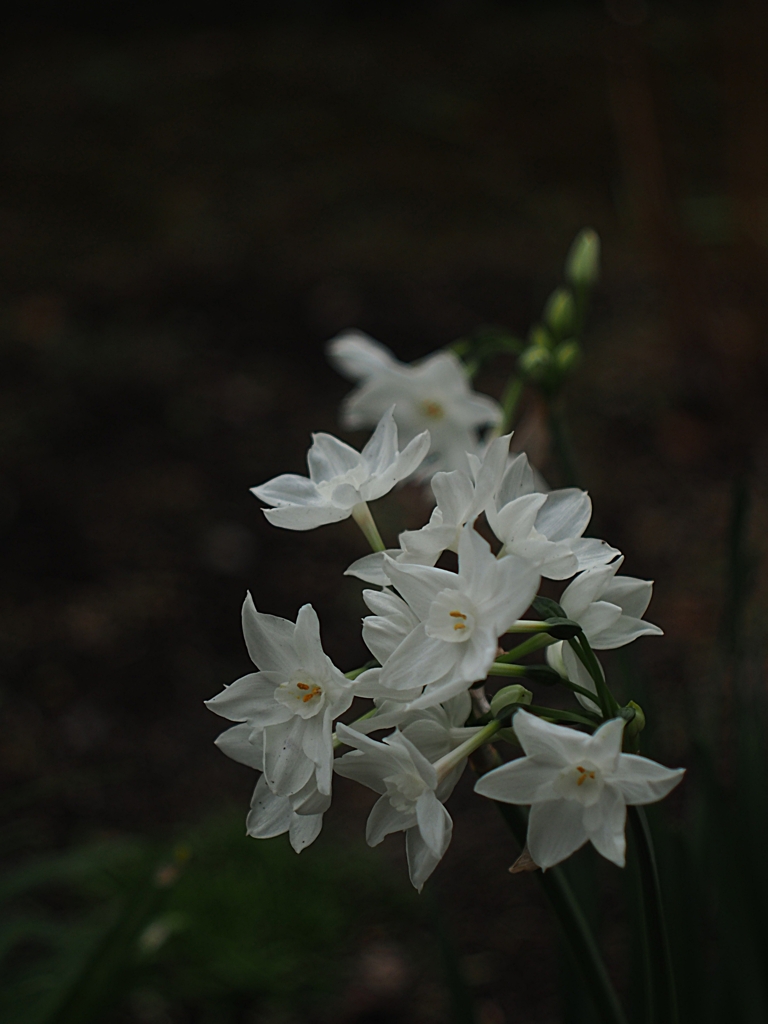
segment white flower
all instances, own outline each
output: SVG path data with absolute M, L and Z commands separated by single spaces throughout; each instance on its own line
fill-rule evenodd
M 404 438 L 409 438 L 428 428 L 431 436 L 430 459 L 424 468 L 432 473 L 438 470 L 467 469 L 467 453 L 478 448 L 478 429 L 501 422 L 502 409 L 491 397 L 473 392 L 461 362 L 450 352 L 438 352 L 410 365 L 399 362 L 388 349 L 360 331 L 345 331 L 328 343 L 328 356 L 335 368 L 344 375 L 361 383 L 342 403 L 342 421 L 351 429 L 373 426 L 385 410 L 395 402 L 395 418 Z
M 493 770 L 479 779 L 475 787 L 476 792 L 491 799 L 514 804 L 531 805 L 527 843 L 532 859 L 544 870 L 564 860 L 590 840 L 601 855 L 623 867 L 625 862 L 625 822 L 627 805 L 648 804 L 662 799 L 681 781 L 684 769 L 671 770 L 641 756 L 621 753 L 624 720 L 616 719 L 606 722 L 591 736 L 566 727 L 546 722 L 529 713 L 517 711 L 512 724 L 526 756 Z
M 384 411 L 374 433 L 361 453 L 329 434 L 315 433 L 307 456 L 309 478 L 293 474 L 283 474 L 250 490 L 264 502 L 276 507 L 262 510 L 273 525 L 295 530 L 306 530 L 348 518 L 365 503 L 383 496 L 418 467 L 429 450 L 429 434 L 425 432 L 413 437 L 402 452 L 398 452 L 398 432 L 391 408 Z
M 564 591 L 559 602 L 567 617 L 579 623 L 592 648 L 598 650 L 613 649 L 623 646 L 644 635 L 663 635 L 663 631 L 657 626 L 642 620 L 652 595 L 653 582 L 616 575 L 623 562 L 623 556 L 608 566 L 595 566 L 579 574 Z M 569 645 L 562 642 L 547 649 L 547 660 L 552 667 L 572 681 L 595 693 L 595 683 Z M 587 698 L 576 694 L 581 703 L 592 710 L 598 707 Z
M 255 838 L 270 838 L 288 832 L 292 847 L 298 854 L 314 841 L 321 831 L 324 811 L 330 806 L 331 796 L 319 794 L 314 774 L 299 793 L 288 796 L 276 796 L 269 788 L 265 778 L 262 774 L 254 791 L 246 824 L 247 834 Z M 233 726 L 217 738 L 216 745 L 233 760 L 259 770 L 263 768 L 263 734 L 259 734 L 251 741 L 251 725 L 246 722 Z
M 542 493 L 537 492 L 532 471 L 526 456 L 522 454 L 511 460 L 499 485 L 495 501 L 486 509 L 489 523 L 494 533 L 504 545 L 504 554 L 512 553 L 528 560 L 539 568 L 542 575 L 552 579 L 564 579 L 589 566 L 604 565 L 620 553 L 602 540 L 581 537 L 591 518 L 592 504 L 587 493 L 577 488 L 568 488 Z
M 262 744 L 263 754 L 260 765 L 269 788 L 277 796 L 296 796 L 314 779 L 320 795 L 330 796 L 333 753 L 332 736 L 334 720 L 350 706 L 354 697 L 353 684 L 333 664 L 322 650 L 317 614 L 309 604 L 301 607 L 295 625 L 287 620 L 258 612 L 249 594 L 243 606 L 243 630 L 250 657 L 261 671 L 241 677 L 205 704 L 209 709 L 231 721 L 248 723 L 251 742 Z
M 414 687 L 424 687 L 424 693 L 413 702 L 414 707 L 428 707 L 446 700 L 485 676 L 495 657 L 499 638 L 529 606 L 537 590 L 540 575 L 529 564 L 513 556 L 500 560 L 494 558 L 486 541 L 469 524 L 463 528 L 459 543 L 459 572 L 455 573 L 428 566 L 399 564 L 388 558 L 385 570 L 407 605 L 409 614 L 417 623 L 395 648 L 391 650 L 392 641 L 403 634 L 405 624 L 402 606 L 397 604 L 397 618 L 382 605 L 384 623 L 364 619 L 363 638 L 375 654 L 374 646 L 386 637 L 387 645 L 380 653 L 388 655 L 382 663 L 379 683 L 387 691 L 413 691 Z M 365 601 L 371 602 L 370 592 L 364 592 Z
M 452 819 L 442 804 L 450 795 L 466 765 L 466 758 L 446 766 L 445 773 L 431 762 L 447 755 L 478 730 L 474 728 L 461 728 L 470 708 L 469 695 L 462 694 L 444 708 L 434 708 L 427 712 L 409 714 L 407 723 L 380 742 L 370 738 L 357 729 L 339 725 L 336 733 L 342 741 L 354 749 L 336 760 L 334 767 L 339 774 L 362 783 L 382 795 L 371 811 L 367 824 L 366 837 L 368 844 L 375 847 L 391 832 L 405 831 L 409 873 L 413 885 L 420 891 L 448 848 L 452 831 Z
M 460 470 L 436 473 L 431 480 L 431 486 L 437 503 L 429 521 L 421 530 L 402 532 L 399 537 L 400 548 L 366 555 L 352 564 L 344 573 L 381 586 L 391 586 L 391 581 L 384 571 L 385 555 L 402 564 L 417 564 L 434 566 L 443 551 L 457 552 L 462 529 L 468 523 L 473 523 L 486 509 L 491 502 L 503 471 L 512 434 L 493 439 L 481 458 L 473 456 L 471 460 L 472 476 Z

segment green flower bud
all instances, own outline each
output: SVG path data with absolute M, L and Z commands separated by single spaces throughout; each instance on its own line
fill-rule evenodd
M 565 277 L 568 282 L 579 288 L 589 288 L 594 286 L 599 279 L 600 265 L 600 242 L 599 237 L 593 229 L 583 229 L 577 236 L 570 249 L 565 263 Z
M 522 704 L 531 704 L 533 697 L 532 692 L 521 685 L 516 684 L 504 687 L 497 692 L 491 700 L 491 711 L 495 718 L 500 717 L 504 710 L 511 705 Z
M 537 323 L 529 330 L 529 346 L 540 346 L 546 349 L 551 349 L 554 343 L 554 339 L 544 325 Z
M 631 721 L 628 722 L 625 728 L 625 735 L 630 739 L 636 738 L 645 727 L 646 721 L 644 713 L 641 707 L 635 701 L 628 701 L 627 708 L 634 710 L 635 714 Z
M 567 337 L 574 329 L 576 309 L 573 295 L 568 289 L 558 288 L 550 296 L 544 309 L 544 320 L 554 336 L 558 338 Z
M 570 340 L 562 343 L 554 351 L 553 356 L 555 364 L 559 372 L 564 376 L 568 374 L 577 364 L 581 357 L 581 348 L 579 344 L 576 340 Z
M 533 379 L 538 380 L 545 376 L 549 369 L 551 364 L 552 357 L 549 349 L 542 345 L 536 344 L 529 347 L 522 353 L 519 359 L 519 367 L 522 372 Z

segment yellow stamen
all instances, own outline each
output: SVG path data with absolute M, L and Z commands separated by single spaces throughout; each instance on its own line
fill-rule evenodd
M 297 688 L 305 691 L 310 689 L 309 685 L 305 683 L 299 682 L 297 682 Z
M 310 692 L 305 694 L 302 698 L 302 702 L 306 703 L 322 693 L 322 689 L 316 685 L 312 687 Z M 297 687 L 301 687 L 303 684 L 297 684 Z M 309 687 L 305 687 L 303 688 L 309 689 Z
M 581 786 L 585 782 L 587 778 L 593 779 L 594 781 L 595 775 L 595 771 L 588 771 L 581 766 L 577 766 L 577 771 L 581 774 L 577 781 L 577 786 Z
M 432 401 L 426 401 L 421 404 L 426 417 L 427 416 L 434 419 L 441 419 L 444 415 L 444 409 L 439 403 Z
M 463 623 L 457 623 L 453 626 L 454 630 L 462 630 L 467 628 L 465 624 Z
M 466 620 L 467 616 L 459 611 L 455 610 L 448 613 L 450 617 L 453 617 L 461 618 Z

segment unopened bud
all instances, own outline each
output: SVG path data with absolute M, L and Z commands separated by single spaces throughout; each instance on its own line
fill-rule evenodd
M 558 288 L 550 296 L 544 309 L 544 320 L 554 336 L 558 338 L 566 337 L 573 331 L 576 311 L 575 302 L 572 294 L 568 289 Z
M 537 344 L 529 346 L 521 355 L 519 361 L 519 366 L 522 372 L 535 379 L 539 379 L 546 374 L 550 366 L 552 357 L 549 349 L 542 345 Z
M 529 346 L 540 346 L 546 349 L 552 349 L 554 342 L 553 337 L 543 324 L 537 323 L 530 329 L 528 338 Z
M 593 229 L 583 229 L 577 236 L 572 244 L 567 257 L 565 267 L 565 277 L 568 282 L 579 288 L 588 288 L 594 286 L 599 279 L 600 267 L 600 238 Z
M 506 708 L 510 707 L 511 705 L 530 704 L 533 698 L 532 692 L 519 684 L 504 687 L 497 692 L 491 700 L 491 711 L 495 718 L 499 718 Z
M 644 713 L 641 707 L 635 701 L 629 701 L 626 708 L 634 710 L 634 716 L 627 724 L 625 728 L 625 736 L 631 739 L 635 738 L 645 727 L 646 721 Z
M 553 359 L 558 370 L 562 375 L 566 375 L 574 368 L 581 358 L 581 348 L 578 342 L 574 340 L 570 340 L 562 343 L 554 350 Z

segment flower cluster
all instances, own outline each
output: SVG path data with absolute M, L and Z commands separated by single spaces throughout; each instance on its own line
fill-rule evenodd
M 380 795 L 367 819 L 367 843 L 375 845 L 392 832 L 404 831 L 411 880 L 419 890 L 447 851 L 453 824 L 445 805 L 473 753 L 493 741 L 489 756 L 474 759 L 475 768 L 500 764 L 477 779 L 476 792 L 493 800 L 531 806 L 527 847 L 534 864 L 547 870 L 588 841 L 608 860 L 624 865 L 626 807 L 662 799 L 679 781 L 683 771 L 668 769 L 636 753 L 643 715 L 637 706 L 618 707 L 594 651 L 615 648 L 662 630 L 642 619 L 651 597 L 651 583 L 618 574 L 624 556 L 603 540 L 585 536 L 593 510 L 587 493 L 575 487 L 548 491 L 523 454 L 509 454 L 511 434 L 496 437 L 502 416 L 494 400 L 472 392 L 461 362 L 448 352 L 437 353 L 410 367 L 397 361 L 388 350 L 358 332 L 348 332 L 329 343 L 332 363 L 359 384 L 343 405 L 343 420 L 349 427 L 376 426 L 361 453 L 328 434 L 316 434 L 308 455 L 309 477 L 286 474 L 253 488 L 271 524 L 303 531 L 353 517 L 374 549 L 346 570 L 371 586 L 361 594 L 371 614 L 363 620 L 362 635 L 373 661 L 345 674 L 323 652 L 317 613 L 303 605 L 295 623 L 258 611 L 249 594 L 243 608 L 243 632 L 256 670 L 224 688 L 206 706 L 234 724 L 216 742 L 228 756 L 261 772 L 247 821 L 248 834 L 260 838 L 286 833 L 297 852 L 314 842 L 331 801 L 333 773 L 355 780 Z M 384 548 L 369 505 L 409 477 L 430 481 L 436 507 L 422 529 L 402 532 L 396 547 Z M 579 701 L 571 712 L 532 704 L 533 694 L 520 684 L 500 690 L 489 704 L 484 688 L 497 676 L 558 683 Z M 542 578 L 568 582 L 558 602 L 537 597 Z M 345 715 L 358 697 L 373 702 L 357 717 Z M 504 742 L 516 757 L 503 764 L 495 745 Z M 546 647 L 547 664 L 530 664 L 529 654 Z M 502 643 L 515 634 L 521 642 L 506 652 Z M 481 427 L 492 429 L 482 442 Z

